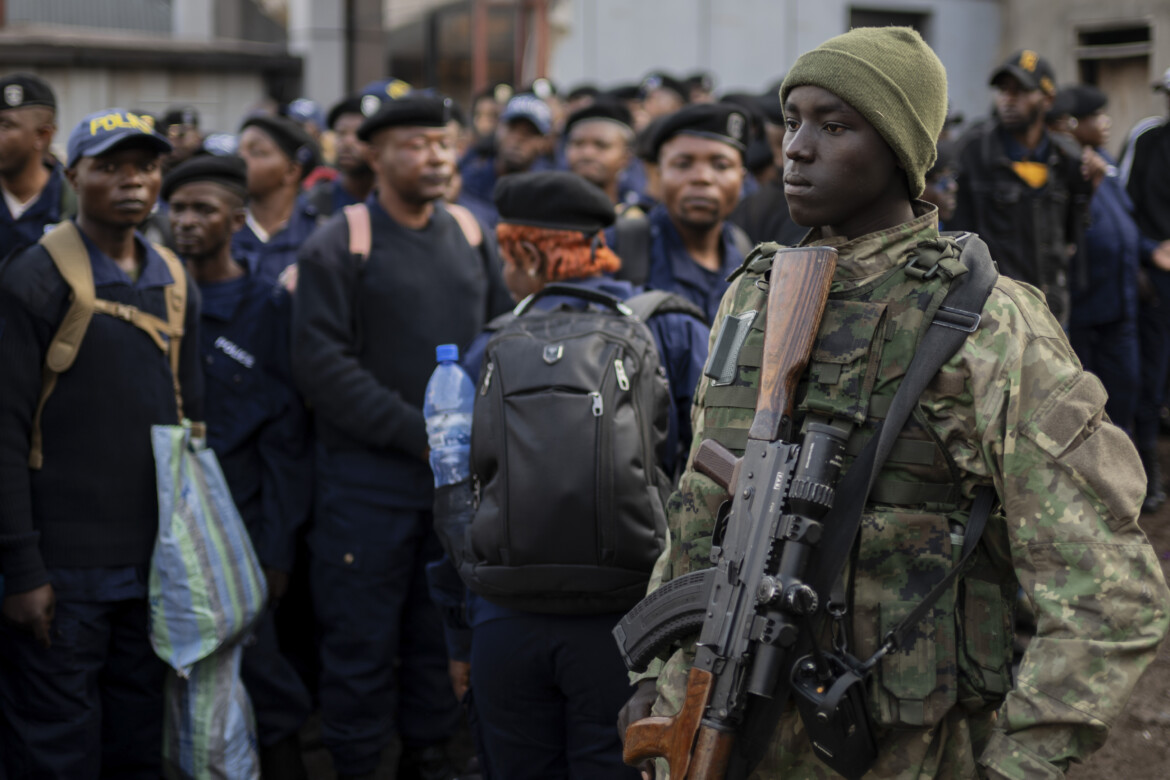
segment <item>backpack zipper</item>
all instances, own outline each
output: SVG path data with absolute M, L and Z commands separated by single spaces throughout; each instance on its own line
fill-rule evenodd
M 630 382 L 624 366 L 624 360 L 620 351 L 614 362 L 617 379 L 617 383 L 621 390 L 626 391 L 630 390 Z
M 494 368 L 494 362 L 489 361 L 486 367 L 483 381 L 480 390 L 480 396 L 486 396 L 489 388 Z
M 592 400 L 592 413 L 594 417 L 600 417 L 603 415 L 604 411 L 603 399 L 600 392 L 595 391 L 588 394 Z

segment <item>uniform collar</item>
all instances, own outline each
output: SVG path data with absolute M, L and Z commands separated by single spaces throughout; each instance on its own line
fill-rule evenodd
M 155 249 L 139 232 L 135 231 L 134 238 L 137 246 L 144 251 L 144 262 L 138 280 L 134 281 L 121 269 L 79 228 L 78 231 L 87 249 L 92 267 L 95 287 L 107 285 L 121 284 L 140 289 L 169 286 L 175 282 L 165 262 Z
M 721 225 L 720 234 L 722 265 L 719 271 L 712 271 L 700 265 L 689 253 L 681 235 L 670 218 L 664 205 L 659 204 L 652 209 L 650 216 L 652 229 L 657 231 L 671 267 L 673 278 L 703 290 L 709 289 L 712 275 L 723 280 L 739 267 L 743 259 L 737 252 L 726 221 Z
M 851 240 L 838 236 L 821 238 L 819 228 L 811 231 L 801 246 L 825 246 L 837 249 L 838 257 L 833 286 L 833 293 L 863 285 L 874 277 L 905 263 L 912 249 L 921 241 L 938 236 L 937 208 L 931 204 L 916 199 L 912 204 L 915 216 L 912 220 L 893 227 L 861 236 Z
M 240 311 L 255 281 L 255 277 L 248 271 L 246 261 L 236 260 L 245 270 L 245 275 L 234 279 L 199 285 L 202 299 L 201 315 L 206 318 L 227 322 L 234 320 Z

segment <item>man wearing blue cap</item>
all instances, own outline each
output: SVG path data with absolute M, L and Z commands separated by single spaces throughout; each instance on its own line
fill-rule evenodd
M 520 94 L 511 98 L 505 107 L 496 130 L 494 147 L 473 149 L 460 164 L 464 192 L 487 204 L 491 204 L 495 185 L 499 178 L 508 174 L 548 169 L 552 164 L 542 156 L 548 152 L 549 135 L 553 127 L 552 114 L 547 104 L 533 94 Z
M 0 77 L 0 192 L 3 202 L 0 206 L 0 261 L 37 241 L 48 226 L 72 216 L 76 208 L 72 190 L 65 184 L 63 167 L 49 156 L 49 148 L 56 132 L 56 104 L 54 94 L 49 84 L 33 74 L 15 73 Z
M 0 707 L 9 719 L 0 736 L 0 762 L 14 777 L 157 778 L 161 775 L 164 664 L 153 653 L 148 636 L 147 572 L 159 521 L 150 427 L 176 423 L 180 414 L 175 390 L 181 389 L 182 414 L 201 420 L 203 382 L 198 360 L 198 296 L 175 257 L 147 243 L 136 230 L 155 204 L 161 181 L 160 157 L 172 149 L 147 118 L 117 108 L 86 116 L 69 136 L 66 176 L 78 195 L 78 216 L 49 235 L 69 236 L 74 246 L 49 251 L 42 241 L 10 259 L 0 277 L 0 363 L 5 367 L 0 389 L 0 565 L 7 579 L 0 629 Z M 84 285 L 67 281 L 60 268 L 79 266 L 89 272 L 97 303 L 70 368 L 50 374 L 45 356 L 65 344 L 54 339 L 71 308 L 70 295 Z M 167 326 L 170 306 L 183 316 L 175 378 L 167 349 L 174 331 Z

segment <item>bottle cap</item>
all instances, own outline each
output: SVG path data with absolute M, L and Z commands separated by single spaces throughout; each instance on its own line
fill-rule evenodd
M 441 362 L 450 361 L 457 362 L 459 358 L 459 350 L 457 345 L 453 344 L 443 344 L 436 347 L 436 361 Z

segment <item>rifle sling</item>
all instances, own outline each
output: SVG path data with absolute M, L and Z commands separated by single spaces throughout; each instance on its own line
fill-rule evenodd
M 939 310 L 946 309 L 946 318 L 933 317 L 882 422 L 837 486 L 835 503 L 822 522 L 823 536 L 808 566 L 808 584 L 814 587 L 824 604 L 829 602 L 851 552 L 872 487 L 899 434 L 917 404 L 922 393 L 940 369 L 960 348 L 969 334 L 978 327 L 982 308 L 999 275 L 985 247 L 972 246 L 967 258 L 968 273 L 954 278 Z M 754 701 L 739 732 L 726 777 L 730 780 L 742 780 L 752 772 L 764 756 L 789 697 L 790 677 L 787 669 L 779 677 L 773 697 Z M 985 526 L 995 495 L 993 487 L 978 487 L 967 529 L 961 561 L 887 637 L 884 646 L 892 639 L 899 647 L 907 631 L 917 624 L 963 568 L 974 551 Z M 793 662 L 808 652 L 813 640 L 802 631 L 796 646 L 786 657 Z M 956 240 L 963 251 L 973 236 L 965 233 Z

